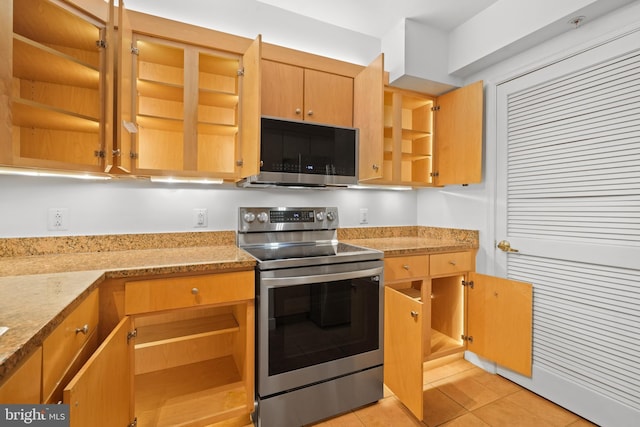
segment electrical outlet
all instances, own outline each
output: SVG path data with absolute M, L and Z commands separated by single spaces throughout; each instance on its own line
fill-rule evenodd
M 203 228 L 208 226 L 208 220 L 207 209 L 205 208 L 197 208 L 193 210 L 193 226 L 196 228 Z
M 368 208 L 360 208 L 359 215 L 359 223 L 362 224 L 368 224 Z
M 69 217 L 68 208 L 50 208 L 48 212 L 48 229 L 56 231 L 67 230 L 68 226 Z

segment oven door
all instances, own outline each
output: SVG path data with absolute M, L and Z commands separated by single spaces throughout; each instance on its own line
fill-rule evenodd
M 257 333 L 257 384 L 258 394 L 263 397 L 382 365 L 383 357 L 383 260 L 259 271 Z

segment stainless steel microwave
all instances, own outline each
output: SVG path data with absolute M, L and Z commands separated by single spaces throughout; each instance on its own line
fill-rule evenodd
M 272 186 L 345 186 L 357 183 L 358 147 L 359 129 L 334 126 L 269 117 L 261 117 L 260 167 L 260 174 L 249 177 L 243 185 Z

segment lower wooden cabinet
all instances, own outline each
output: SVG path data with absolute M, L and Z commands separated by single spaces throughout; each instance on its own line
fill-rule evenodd
M 33 351 L 19 367 L 15 370 L 13 374 L 0 383 L 0 404 L 20 404 L 37 403 L 41 401 L 42 356 L 42 347 L 38 347 L 35 351 Z
M 138 426 L 205 426 L 232 418 L 245 416 L 248 421 L 254 405 L 254 273 L 253 270 L 191 276 L 161 277 L 123 282 L 123 300 L 116 305 L 122 304 L 125 316 L 104 341 L 92 357 L 65 389 L 63 402 L 71 404 L 71 426 L 125 426 L 136 420 Z
M 385 383 L 418 419 L 423 419 L 423 362 L 468 350 L 524 375 L 531 376 L 532 328 L 532 286 L 529 284 L 473 273 L 475 251 L 461 251 L 441 254 L 385 258 L 385 298 L 384 369 Z

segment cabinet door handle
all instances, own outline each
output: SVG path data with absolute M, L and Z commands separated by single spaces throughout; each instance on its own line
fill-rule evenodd
M 89 330 L 89 326 L 90 325 L 86 324 L 84 326 L 80 328 L 76 328 L 75 331 L 76 334 L 81 333 L 85 335 L 87 335 Z
M 418 312 L 413 310 L 410 312 L 411 316 L 411 317 L 416 318 L 418 317 Z
M 301 109 L 300 108 L 296 108 L 295 110 L 295 114 L 298 115 L 302 114 L 301 113 Z
M 407 264 L 405 264 L 401 267 L 404 269 L 408 271 L 410 268 L 411 267 Z
M 193 289 L 192 287 L 191 293 L 194 295 L 198 295 L 199 291 L 199 289 L 195 287 Z
M 313 115 L 313 111 L 311 110 L 309 110 L 307 114 L 309 115 L 307 116 L 312 116 Z
M 375 164 L 374 165 L 373 163 L 372 168 L 374 171 L 378 171 L 379 169 L 379 165 Z

